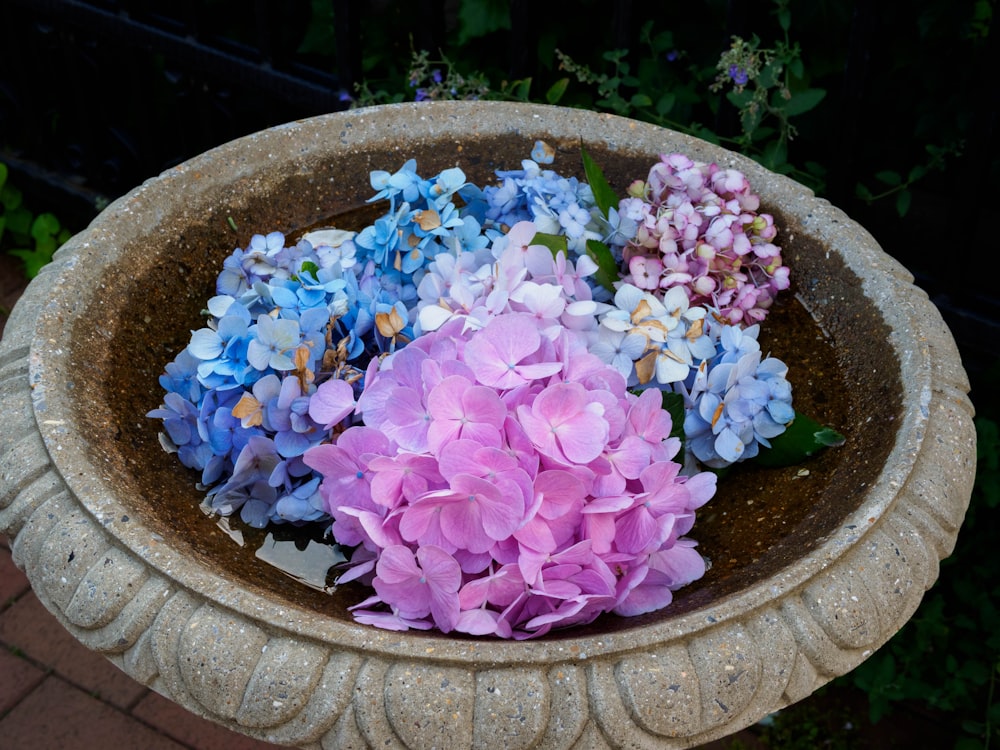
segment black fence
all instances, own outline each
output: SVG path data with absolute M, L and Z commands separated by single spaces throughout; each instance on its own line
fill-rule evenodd
M 82 199 L 122 194 L 145 178 L 219 143 L 281 122 L 346 107 L 340 96 L 345 85 L 343 76 L 301 60 L 295 51 L 310 20 L 310 3 L 241 2 L 237 3 L 46 0 L 8 1 L 2 24 L 2 77 L 0 95 L 0 124 L 5 158 L 30 176 L 60 186 Z M 345 60 L 343 70 L 353 70 Z
M 115 198 L 146 179 L 198 153 L 239 136 L 291 120 L 346 108 L 371 50 L 362 30 L 375 19 L 402 30 L 389 42 L 402 60 L 414 49 L 440 49 L 459 9 L 459 0 L 412 0 L 408 2 L 341 0 L 6 0 L 0 15 L 0 159 L 45 202 L 59 206 L 69 225 L 83 226 L 104 198 Z M 828 197 L 869 227 L 887 250 L 909 267 L 943 310 L 975 374 L 984 373 L 997 358 L 992 343 L 1000 333 L 1000 307 L 991 283 L 994 207 L 987 194 L 997 173 L 993 157 L 1000 79 L 989 73 L 996 58 L 996 33 L 970 58 L 959 47 L 939 65 L 954 65 L 956 80 L 978 79 L 964 113 L 969 121 L 961 159 L 948 171 L 946 185 L 925 182 L 916 192 L 910 217 L 903 222 L 891 211 L 871 211 L 853 196 L 854 183 L 865 166 L 858 163 L 875 124 L 882 128 L 876 138 L 910 139 L 912 122 L 885 127 L 893 112 L 871 96 L 873 72 L 892 69 L 892 47 L 885 41 L 900 19 L 874 0 L 854 0 L 837 43 L 844 48 L 842 68 L 830 75 L 829 108 L 836 113 L 836 127 L 822 145 Z M 572 18 L 575 2 L 552 0 L 542 8 L 537 2 L 514 0 L 508 4 L 511 43 L 493 50 L 513 80 L 535 72 L 541 16 L 566 18 L 565 36 L 594 35 L 601 49 L 635 48 L 642 23 L 652 18 L 669 23 L 673 13 L 698 14 L 700 4 L 609 2 L 598 15 Z M 767 0 L 720 0 L 725 29 L 716 26 L 714 48 L 724 49 L 731 34 L 748 36 L 775 6 Z M 722 134 L 739 129 L 732 110 L 723 104 L 710 126 Z M 919 81 L 904 70 L 893 72 L 904 95 L 923 97 Z
M 226 140 L 295 118 L 343 109 L 361 74 L 366 41 L 361 34 L 362 15 L 402 27 L 412 48 L 438 50 L 459 3 L 442 0 L 412 0 L 406 4 L 349 0 L 252 0 L 7 0 L 0 30 L 0 148 L 20 167 L 71 177 L 74 184 L 111 197 L 128 190 L 145 177 Z M 629 0 L 609 3 L 598 18 L 579 18 L 570 26 L 572 3 L 549 4 L 544 11 L 528 0 L 509 2 L 510 44 L 495 51 L 512 79 L 528 77 L 536 68 L 541 15 L 548 15 L 550 27 L 561 12 L 567 15 L 566 37 L 580 36 L 580 28 L 593 32 L 605 49 L 637 47 L 640 24 L 658 13 L 668 18 L 671 2 L 638 8 Z M 833 93 L 842 111 L 860 111 L 874 25 L 870 0 L 857 0 L 841 90 Z M 749 35 L 770 4 L 761 0 L 730 0 L 725 3 L 725 29 L 717 32 L 716 47 L 723 50 L 732 34 Z M 832 191 L 839 191 L 848 181 L 863 117 L 846 117 L 833 151 Z M 302 53 L 301 48 L 324 5 L 333 21 L 328 54 Z M 724 107 L 711 125 L 719 132 L 739 130 L 732 110 Z M 405 44 L 398 45 L 400 57 L 409 54 Z

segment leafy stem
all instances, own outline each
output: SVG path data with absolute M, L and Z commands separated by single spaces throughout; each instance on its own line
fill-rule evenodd
M 961 154 L 961 142 L 954 141 L 943 146 L 929 144 L 925 147 L 928 157 L 924 163 L 913 166 L 904 178 L 899 172 L 892 170 L 883 170 L 875 174 L 874 178 L 885 187 L 877 192 L 861 182 L 856 183 L 855 195 L 869 205 L 896 195 L 896 211 L 901 219 L 908 213 L 912 199 L 911 187 L 931 172 L 945 169 L 947 158 Z

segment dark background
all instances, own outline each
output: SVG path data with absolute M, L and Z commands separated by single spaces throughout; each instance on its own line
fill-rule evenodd
M 533 94 L 562 76 L 551 52 L 556 46 L 597 67 L 603 50 L 628 47 L 632 58 L 642 53 L 638 30 L 646 22 L 671 31 L 684 60 L 662 66 L 712 66 L 732 34 L 780 37 L 772 2 L 614 2 L 480 3 L 505 17 L 508 29 L 471 24 L 465 2 L 437 0 L 355 2 L 295 0 L 285 2 L 214 0 L 7 0 L 0 29 L 0 155 L 34 203 L 58 205 L 63 222 L 78 229 L 92 217 L 96 208 L 170 166 L 232 138 L 298 118 L 345 108 L 356 83 L 364 79 L 404 89 L 411 49 L 445 50 L 450 59 L 505 80 L 534 76 Z M 792 35 L 802 49 L 810 84 L 828 90 L 822 105 L 795 122 L 800 132 L 789 148 L 789 162 L 820 164 L 825 173 L 820 193 L 867 227 L 889 253 L 906 265 L 941 308 L 967 355 L 967 367 L 979 379 L 992 365 L 1000 311 L 993 294 L 992 253 L 995 201 L 988 192 L 1000 176 L 993 146 L 997 115 L 996 36 L 980 18 L 994 3 L 965 0 L 916 3 L 904 14 L 871 0 L 793 3 Z M 901 219 L 891 199 L 870 206 L 855 197 L 855 185 L 888 168 L 902 173 L 927 159 L 926 146 L 949 144 L 961 152 L 913 186 L 911 210 Z M 702 87 L 700 100 L 682 112 L 724 136 L 739 131 L 732 107 Z M 594 99 L 571 89 L 561 103 L 594 105 Z
M 349 107 L 362 80 L 384 92 L 384 100 L 415 97 L 406 79 L 412 50 L 426 49 L 468 72 L 480 71 L 495 82 L 532 78 L 531 97 L 543 102 L 549 86 L 564 76 L 553 53 L 556 46 L 598 71 L 606 50 L 628 48 L 628 61 L 644 83 L 675 87 L 687 97 L 674 114 L 684 127 L 697 122 L 723 138 L 739 136 L 738 114 L 722 95 L 711 93 L 705 83 L 732 34 L 757 35 L 766 43 L 782 36 L 775 10 L 783 5 L 792 11 L 791 38 L 801 46 L 806 85 L 827 90 L 820 106 L 796 119 L 797 137 L 789 144 L 788 162 L 816 176 L 815 189 L 871 231 L 886 251 L 907 267 L 941 310 L 961 349 L 980 420 L 993 424 L 990 441 L 981 440 L 981 478 L 956 556 L 943 565 L 941 581 L 899 641 L 850 677 L 878 705 L 914 704 L 955 725 L 955 740 L 975 742 L 996 732 L 1000 714 L 993 696 L 1000 662 L 1000 617 L 990 595 L 1000 594 L 992 552 L 998 530 L 996 456 L 997 382 L 1000 303 L 996 293 L 997 198 L 1000 176 L 994 143 L 1000 87 L 996 70 L 995 0 L 930 0 L 901 6 L 869 0 L 648 2 L 445 0 L 285 0 L 6 0 L 0 10 L 0 158 L 35 211 L 52 211 L 74 232 L 84 227 L 106 203 L 167 168 L 223 142 L 273 125 Z M 875 188 L 884 169 L 907 175 L 914 166 L 929 164 L 928 174 L 908 188 L 913 202 L 903 216 L 892 199 L 870 202 L 857 198 L 857 182 Z M 644 58 L 641 29 L 648 23 L 670 33 L 679 55 Z M 574 81 L 559 104 L 602 108 L 599 96 Z M 946 153 L 941 162 L 929 161 L 928 146 Z M 938 674 L 923 659 L 947 671 Z

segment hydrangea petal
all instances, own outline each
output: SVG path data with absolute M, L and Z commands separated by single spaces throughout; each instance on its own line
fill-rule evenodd
M 309 415 L 326 430 L 339 423 L 355 408 L 354 391 L 352 386 L 342 379 L 331 379 L 320 385 L 309 401 Z

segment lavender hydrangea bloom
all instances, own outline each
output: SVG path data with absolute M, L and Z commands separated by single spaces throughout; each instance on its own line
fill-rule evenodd
M 357 620 L 396 630 L 414 627 L 518 638 L 537 637 L 556 627 L 589 622 L 604 612 L 640 613 L 669 604 L 671 588 L 693 580 L 705 566 L 682 537 L 691 527 L 694 511 L 714 494 L 714 475 L 683 476 L 673 458 L 679 447 L 657 394 L 632 395 L 618 372 L 587 351 L 584 332 L 550 324 L 530 312 L 507 309 L 483 320 L 480 328 L 468 326 L 469 319 L 455 318 L 421 337 L 371 371 L 358 405 L 365 425 L 347 428 L 336 443 L 309 448 L 303 460 L 324 475 L 320 490 L 334 519 L 333 533 L 369 551 L 347 575 L 371 583 L 377 593 L 352 610 Z M 505 263 L 513 264 L 520 247 L 513 243 L 504 250 Z M 375 434 L 382 442 L 375 450 L 357 450 Z
M 681 286 L 687 293 L 693 305 L 711 306 L 732 324 L 749 325 L 764 320 L 777 293 L 789 287 L 788 268 L 783 264 L 779 248 L 773 244 L 777 231 L 769 214 L 757 214 L 760 202 L 742 173 L 713 164 L 695 162 L 681 154 L 666 154 L 652 167 L 645 181 L 636 181 L 618 207 L 619 216 L 624 215 L 638 227 L 632 235 L 617 233 L 610 241 L 619 248 L 629 271 L 622 281 L 662 291 Z M 654 265 L 656 270 L 651 279 L 644 278 Z M 651 262 L 631 263 L 638 258 Z

